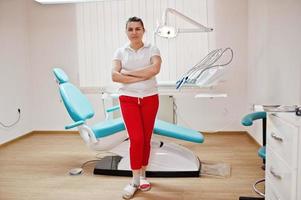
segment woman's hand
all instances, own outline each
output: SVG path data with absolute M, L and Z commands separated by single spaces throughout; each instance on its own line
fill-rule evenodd
M 130 72 L 124 69 L 121 69 L 120 73 L 124 75 L 131 75 Z

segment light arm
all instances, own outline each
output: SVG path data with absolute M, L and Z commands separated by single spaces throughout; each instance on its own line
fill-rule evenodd
M 147 79 L 148 79 L 156 75 L 160 72 L 161 64 L 161 57 L 159 56 L 152 56 L 151 59 L 151 65 L 145 67 L 140 69 L 131 71 L 125 70 L 121 70 L 121 72 L 122 74 L 131 76 L 136 77 Z

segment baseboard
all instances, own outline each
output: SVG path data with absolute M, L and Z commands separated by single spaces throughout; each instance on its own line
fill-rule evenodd
M 233 135 L 237 135 L 242 134 L 247 135 L 250 139 L 251 140 L 257 145 L 259 146 L 257 147 L 261 147 L 261 146 L 256 140 L 249 132 L 245 131 L 220 131 L 218 132 L 200 132 L 203 134 L 206 136 L 206 135 L 215 134 L 222 134 Z
M 15 138 L 5 142 L 0 145 L 0 147 L 2 147 L 7 146 L 7 145 L 15 142 L 19 140 L 27 137 L 33 134 L 34 131 L 29 131 L 31 132 L 26 133 Z
M 73 134 L 79 134 L 79 131 L 74 131 L 58 130 L 50 130 L 52 131 L 44 130 L 36 130 L 31 132 L 34 132 L 32 133 L 39 134 L 66 134 L 64 133 Z
M 0 146 L 1 147 L 5 146 L 12 143 L 24 138 L 28 137 L 33 134 L 67 134 L 65 133 L 72 134 L 79 134 L 79 131 L 65 131 L 53 130 L 49 131 L 45 130 L 35 130 L 30 132 L 13 139 L 9 141 L 5 142 L 2 144 Z M 246 131 L 221 131 L 219 132 L 213 132 L 215 133 L 209 132 L 200 132 L 205 135 L 204 136 L 208 135 L 217 134 L 222 134 L 233 135 L 244 134 L 248 136 L 252 141 L 260 147 L 261 145 L 256 141 L 254 137 L 252 137 L 250 133 Z
M 242 134 L 246 134 L 246 131 L 223 131 L 211 132 L 207 132 L 199 131 L 203 134 L 222 134 L 235 135 Z
M 244 131 L 247 136 L 253 141 L 254 141 L 255 144 L 259 147 L 261 147 L 261 143 L 260 145 L 257 141 L 249 132 L 245 131 Z
M 15 138 L 5 142 L 1 144 L 0 143 L 0 147 L 3 147 L 18 141 L 21 139 L 23 139 L 30 136 L 34 134 L 67 134 L 65 133 L 72 134 L 79 134 L 79 132 L 77 131 L 54 131 L 38 130 L 34 130 L 19 136 Z

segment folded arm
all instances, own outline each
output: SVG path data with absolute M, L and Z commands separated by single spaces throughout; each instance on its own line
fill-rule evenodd
M 145 80 L 147 79 L 142 77 L 137 77 L 129 75 L 128 75 L 121 73 L 122 65 L 120 60 L 113 60 L 112 77 L 113 82 L 124 83 L 133 83 Z
M 143 68 L 141 68 L 137 70 L 130 71 L 122 69 L 121 71 L 121 75 L 122 74 L 135 77 L 140 78 L 148 79 L 156 75 L 160 72 L 161 64 L 161 57 L 159 56 L 152 56 L 151 59 L 151 65 L 147 66 Z

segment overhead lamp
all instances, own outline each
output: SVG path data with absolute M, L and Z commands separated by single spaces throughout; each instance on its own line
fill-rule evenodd
M 173 38 L 177 36 L 177 29 L 175 27 L 169 26 L 159 26 L 157 30 L 157 34 L 161 37 L 168 38 Z
M 161 37 L 166 38 L 172 38 L 176 37 L 178 33 L 184 33 L 203 32 L 209 32 L 213 31 L 213 29 L 205 26 L 194 20 L 188 17 L 176 10 L 171 8 L 167 8 L 164 12 L 162 18 L 162 22 L 159 24 L 158 25 L 156 30 L 155 33 L 156 34 Z M 167 25 L 167 14 L 169 13 L 181 18 L 187 22 L 195 26 L 195 28 L 178 28 L 170 26 Z

